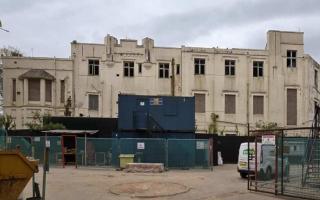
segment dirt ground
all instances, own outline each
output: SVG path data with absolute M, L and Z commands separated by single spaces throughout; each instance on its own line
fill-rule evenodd
M 150 199 L 163 200 L 235 200 L 239 199 L 252 200 L 266 200 L 277 199 L 281 198 L 271 195 L 247 191 L 247 180 L 241 179 L 236 170 L 236 165 L 224 165 L 222 166 L 214 167 L 213 171 L 207 170 L 172 170 L 160 174 L 144 173 L 126 173 L 121 171 L 117 171 L 112 168 L 105 169 L 97 168 L 80 168 L 76 169 L 72 167 L 64 168 L 50 168 L 50 171 L 47 175 L 47 179 L 46 200 L 116 200 L 139 199 L 141 198 L 128 195 L 117 195 L 110 192 L 109 189 L 118 184 L 129 183 L 135 183 L 147 181 L 168 183 L 167 182 L 180 184 L 189 188 L 188 192 L 168 197 L 156 197 Z M 31 196 L 31 184 L 29 183 L 25 190 L 23 195 L 25 198 Z M 42 183 L 42 172 L 40 171 L 35 178 L 37 182 Z M 40 184 L 40 192 L 42 189 L 42 184 Z

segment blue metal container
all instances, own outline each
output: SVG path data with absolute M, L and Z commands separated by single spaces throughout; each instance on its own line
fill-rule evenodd
M 145 130 L 165 132 L 194 132 L 195 128 L 195 101 L 194 97 L 185 97 L 163 96 L 153 96 L 131 95 L 127 95 L 119 94 L 118 99 L 118 119 L 118 129 L 121 131 L 129 130 L 130 131 L 141 130 Z

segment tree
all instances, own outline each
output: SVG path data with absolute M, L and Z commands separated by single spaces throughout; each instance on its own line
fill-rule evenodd
M 276 122 L 266 122 L 260 121 L 256 123 L 256 128 L 264 130 L 271 130 L 279 128 Z
M 216 133 L 218 132 L 217 125 L 217 121 L 218 115 L 217 115 L 214 113 L 211 114 L 211 119 L 212 121 L 209 126 L 209 133 Z
M 33 114 L 32 121 L 28 123 L 24 124 L 31 130 L 39 130 L 37 131 L 46 130 L 63 129 L 65 129 L 65 127 L 63 124 L 59 123 L 54 123 L 50 121 L 50 114 L 46 114 L 42 115 L 38 112 L 33 112 Z
M 7 131 L 11 129 L 15 128 L 16 124 L 15 126 L 15 122 L 12 116 L 7 114 L 5 115 L 0 117 L 0 126 L 2 127 Z
M 5 149 L 7 149 L 7 144 L 8 130 L 15 128 L 15 122 L 12 116 L 7 114 L 5 115 L 0 117 L 0 127 L 4 128 L 5 130 L 5 138 L 4 136 Z
M 4 47 L 0 49 L 1 56 L 10 56 L 23 57 L 23 53 L 17 48 L 10 46 L 6 46 L 8 47 Z

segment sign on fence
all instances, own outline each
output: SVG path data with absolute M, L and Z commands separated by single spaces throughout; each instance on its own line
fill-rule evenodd
M 262 138 L 262 144 L 266 144 L 275 145 L 275 135 L 263 135 Z
M 144 148 L 145 150 L 145 143 L 143 142 L 138 142 L 137 145 L 137 149 L 143 150 Z
M 203 141 L 197 141 L 196 144 L 196 149 L 205 149 L 205 142 Z

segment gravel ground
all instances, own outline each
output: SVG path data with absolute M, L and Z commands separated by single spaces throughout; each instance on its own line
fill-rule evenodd
M 64 168 L 51 168 L 47 176 L 46 200 L 114 200 L 140 199 L 139 198 L 126 195 L 116 195 L 109 192 L 109 189 L 116 184 L 130 183 L 146 181 L 161 182 L 169 182 L 181 184 L 186 186 L 191 189 L 185 193 L 167 197 L 157 197 L 151 199 L 164 200 L 234 200 L 238 199 L 247 200 L 262 200 L 281 199 L 272 195 L 258 193 L 247 191 L 247 180 L 241 179 L 236 170 L 236 165 L 224 165 L 222 166 L 214 167 L 213 171 L 207 170 L 171 170 L 160 174 L 144 173 L 127 173 L 120 171 L 116 171 L 111 168 L 106 169 L 92 168 L 80 168 L 76 169 L 72 167 Z M 23 197 L 31 197 L 31 184 L 29 183 L 24 192 Z M 42 183 L 42 172 L 40 171 L 36 176 L 36 181 Z M 40 184 L 40 191 L 43 185 Z

